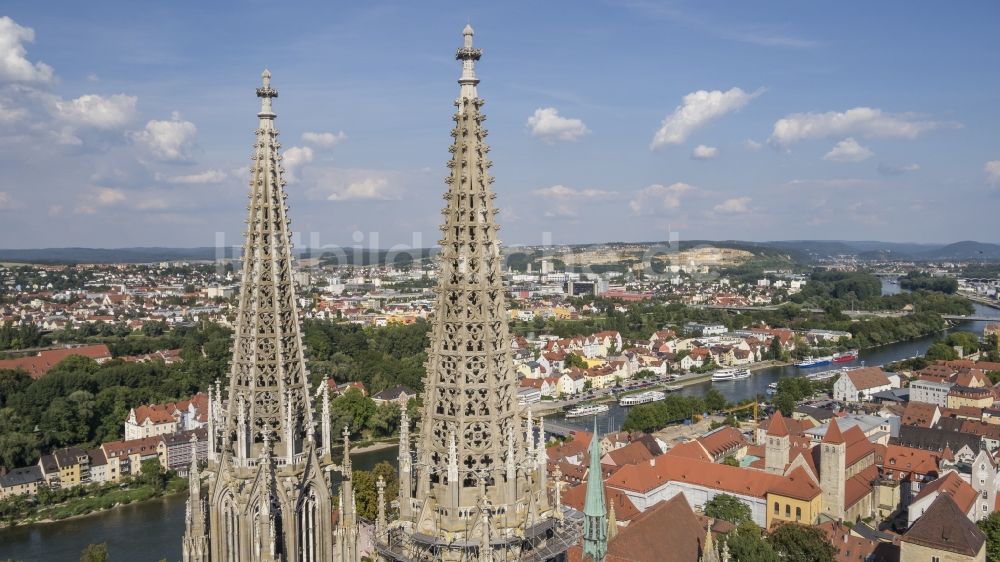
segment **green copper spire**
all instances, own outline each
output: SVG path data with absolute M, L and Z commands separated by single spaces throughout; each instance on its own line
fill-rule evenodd
M 600 438 L 597 431 L 597 422 L 595 417 L 593 434 L 589 452 L 590 456 L 584 512 L 583 554 L 585 561 L 588 557 L 595 562 L 602 562 L 607 552 L 608 542 L 608 531 L 607 512 L 600 459 Z

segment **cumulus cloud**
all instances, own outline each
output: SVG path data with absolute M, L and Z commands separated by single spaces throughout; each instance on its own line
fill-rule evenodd
M 835 145 L 829 152 L 824 155 L 823 159 L 828 161 L 839 162 L 859 162 L 867 159 L 874 155 L 871 150 L 859 144 L 854 138 L 848 137 Z
M 746 139 L 743 143 L 744 148 L 750 151 L 755 151 L 760 150 L 763 146 L 763 144 L 754 140 L 750 139 Z
M 8 16 L 0 17 L 0 81 L 7 82 L 38 83 L 47 83 L 53 79 L 53 69 L 44 63 L 40 62 L 33 63 L 27 59 L 24 44 L 34 42 L 34 30 L 30 28 L 21 26 Z
M 90 127 L 101 129 L 114 129 L 122 127 L 129 123 L 135 116 L 137 97 L 121 94 L 117 94 L 106 97 L 93 94 L 87 94 L 71 100 L 65 100 L 58 98 L 52 99 L 53 112 L 56 118 L 72 125 Z
M 761 94 L 762 89 L 752 93 L 748 93 L 735 86 L 727 91 L 716 90 L 712 91 L 701 90 L 685 95 L 681 105 L 677 106 L 674 111 L 663 120 L 650 145 L 651 150 L 667 145 L 676 145 L 685 142 L 692 133 L 725 114 L 738 110 L 745 106 L 755 97 Z
M 694 148 L 691 156 L 693 159 L 702 160 L 707 160 L 715 158 L 718 154 L 718 148 L 704 145 L 699 145 Z
M 751 199 L 748 197 L 739 197 L 737 198 L 731 198 L 726 200 L 721 203 L 714 206 L 713 209 L 716 213 L 729 214 L 737 214 L 749 212 L 749 204 Z
M 993 186 L 1000 186 L 1000 159 L 987 162 L 984 166 L 984 171 L 986 175 L 988 183 Z
M 132 133 L 131 137 L 136 142 L 144 146 L 157 158 L 164 161 L 186 161 L 191 160 L 197 129 L 193 122 L 181 120 L 179 115 L 175 112 L 169 121 L 152 120 L 147 123 L 143 131 Z
M 676 209 L 681 205 L 681 196 L 694 190 L 694 188 L 686 183 L 679 182 L 668 186 L 657 184 L 651 185 L 639 191 L 629 203 L 629 207 L 635 215 L 645 215 L 654 214 L 659 211 Z
M 13 200 L 8 193 L 4 191 L 0 191 L 0 210 L 10 210 L 16 207 Z
M 576 189 L 562 185 L 556 185 L 537 189 L 532 192 L 536 195 L 549 198 L 574 198 L 587 199 L 604 197 L 612 195 L 616 192 L 590 188 L 584 189 Z
M 927 120 L 912 114 L 888 114 L 879 109 L 866 107 L 857 107 L 843 112 L 807 113 L 799 113 L 791 114 L 775 122 L 769 142 L 776 145 L 786 147 L 804 140 L 854 136 L 874 138 L 913 139 L 926 132 L 945 127 L 958 127 L 957 123 L 947 123 Z
M 546 142 L 551 143 L 558 141 L 575 141 L 590 132 L 581 119 L 566 118 L 559 115 L 557 109 L 553 107 L 536 109 L 533 115 L 528 118 L 527 125 L 532 135 Z
M 877 170 L 880 174 L 888 176 L 894 176 L 901 175 L 905 173 L 920 170 L 920 165 L 913 163 L 902 165 L 893 165 L 880 162 L 877 167 Z
M 0 123 L 10 123 L 24 118 L 28 113 L 25 109 L 12 106 L 9 102 L 0 99 Z
M 95 214 L 99 208 L 114 206 L 123 203 L 127 198 L 123 190 L 112 188 L 103 187 L 93 189 L 88 193 L 81 197 L 78 205 L 73 211 L 78 214 Z
M 179 184 L 212 184 L 219 183 L 226 179 L 227 175 L 223 170 L 211 169 L 205 171 L 193 174 L 176 176 L 166 178 L 166 183 Z
M 308 146 L 302 147 L 293 146 L 285 150 L 282 156 L 282 160 L 284 172 L 284 179 L 290 184 L 297 182 L 298 178 L 295 172 L 303 165 L 313 161 L 314 157 L 314 150 Z
M 302 135 L 302 141 L 306 143 L 327 148 L 331 147 L 341 142 L 346 139 L 346 133 L 340 131 L 336 133 L 330 132 L 304 132 Z
M 331 201 L 360 200 L 384 200 L 397 199 L 398 197 L 391 191 L 388 179 L 384 177 L 370 177 L 357 181 L 351 182 L 341 189 L 337 189 L 326 198 Z
M 562 185 L 554 185 L 549 187 L 540 188 L 533 191 L 534 195 L 547 199 L 544 215 L 548 217 L 577 217 L 577 207 L 582 201 L 602 199 L 616 195 L 616 192 L 591 188 L 577 189 Z

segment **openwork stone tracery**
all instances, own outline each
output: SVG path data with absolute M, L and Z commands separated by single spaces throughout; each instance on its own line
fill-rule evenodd
M 223 400 L 220 384 L 209 393 L 207 493 L 203 489 L 196 462 L 192 470 L 183 553 L 184 562 L 356 562 L 360 561 L 351 470 L 346 439 L 343 465 L 333 465 L 328 386 L 322 385 L 321 443 L 316 443 L 312 400 L 306 369 L 293 283 L 289 220 L 272 101 L 278 94 L 270 85 L 270 73 L 265 70 L 257 94 L 262 103 L 254 148 L 239 300 L 227 400 Z M 337 528 L 333 528 L 330 470 L 339 470 L 342 474 Z
M 485 101 L 477 95 L 474 65 L 482 53 L 472 45 L 473 31 L 469 25 L 463 31 L 465 42 L 455 56 L 463 65 L 454 123 L 442 232 L 439 281 L 428 355 L 424 406 L 415 456 L 411 450 L 408 430 L 400 436 L 400 519 L 378 534 L 376 547 L 384 560 L 501 561 L 559 559 L 572 538 L 558 524 L 546 492 L 544 445 L 536 437 L 530 414 L 523 412 L 516 399 L 517 383 L 512 364 L 494 200 L 482 110 Z M 402 427 L 408 429 L 405 412 Z

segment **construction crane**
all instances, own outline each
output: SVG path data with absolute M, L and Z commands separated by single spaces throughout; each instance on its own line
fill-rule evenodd
M 730 414 L 750 409 L 752 409 L 752 413 L 754 424 L 754 433 L 755 435 L 759 424 L 759 403 L 758 396 L 755 396 L 752 402 L 743 405 L 730 408 L 722 411 L 725 414 Z

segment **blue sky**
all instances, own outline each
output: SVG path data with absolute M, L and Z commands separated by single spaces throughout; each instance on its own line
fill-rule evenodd
M 7 0 L 0 16 L 0 247 L 91 246 L 198 246 L 239 243 L 260 71 L 267 65 L 280 95 L 275 105 L 290 173 L 288 189 L 293 225 L 306 245 L 351 243 L 406 244 L 435 244 L 460 65 L 452 57 L 470 18 L 484 56 L 478 65 L 505 243 L 517 244 L 666 239 L 671 229 L 683 239 L 871 239 L 932 242 L 971 239 L 1000 242 L 995 226 L 1000 201 L 1000 4 L 908 2 L 558 2 L 391 2 L 47 2 Z

